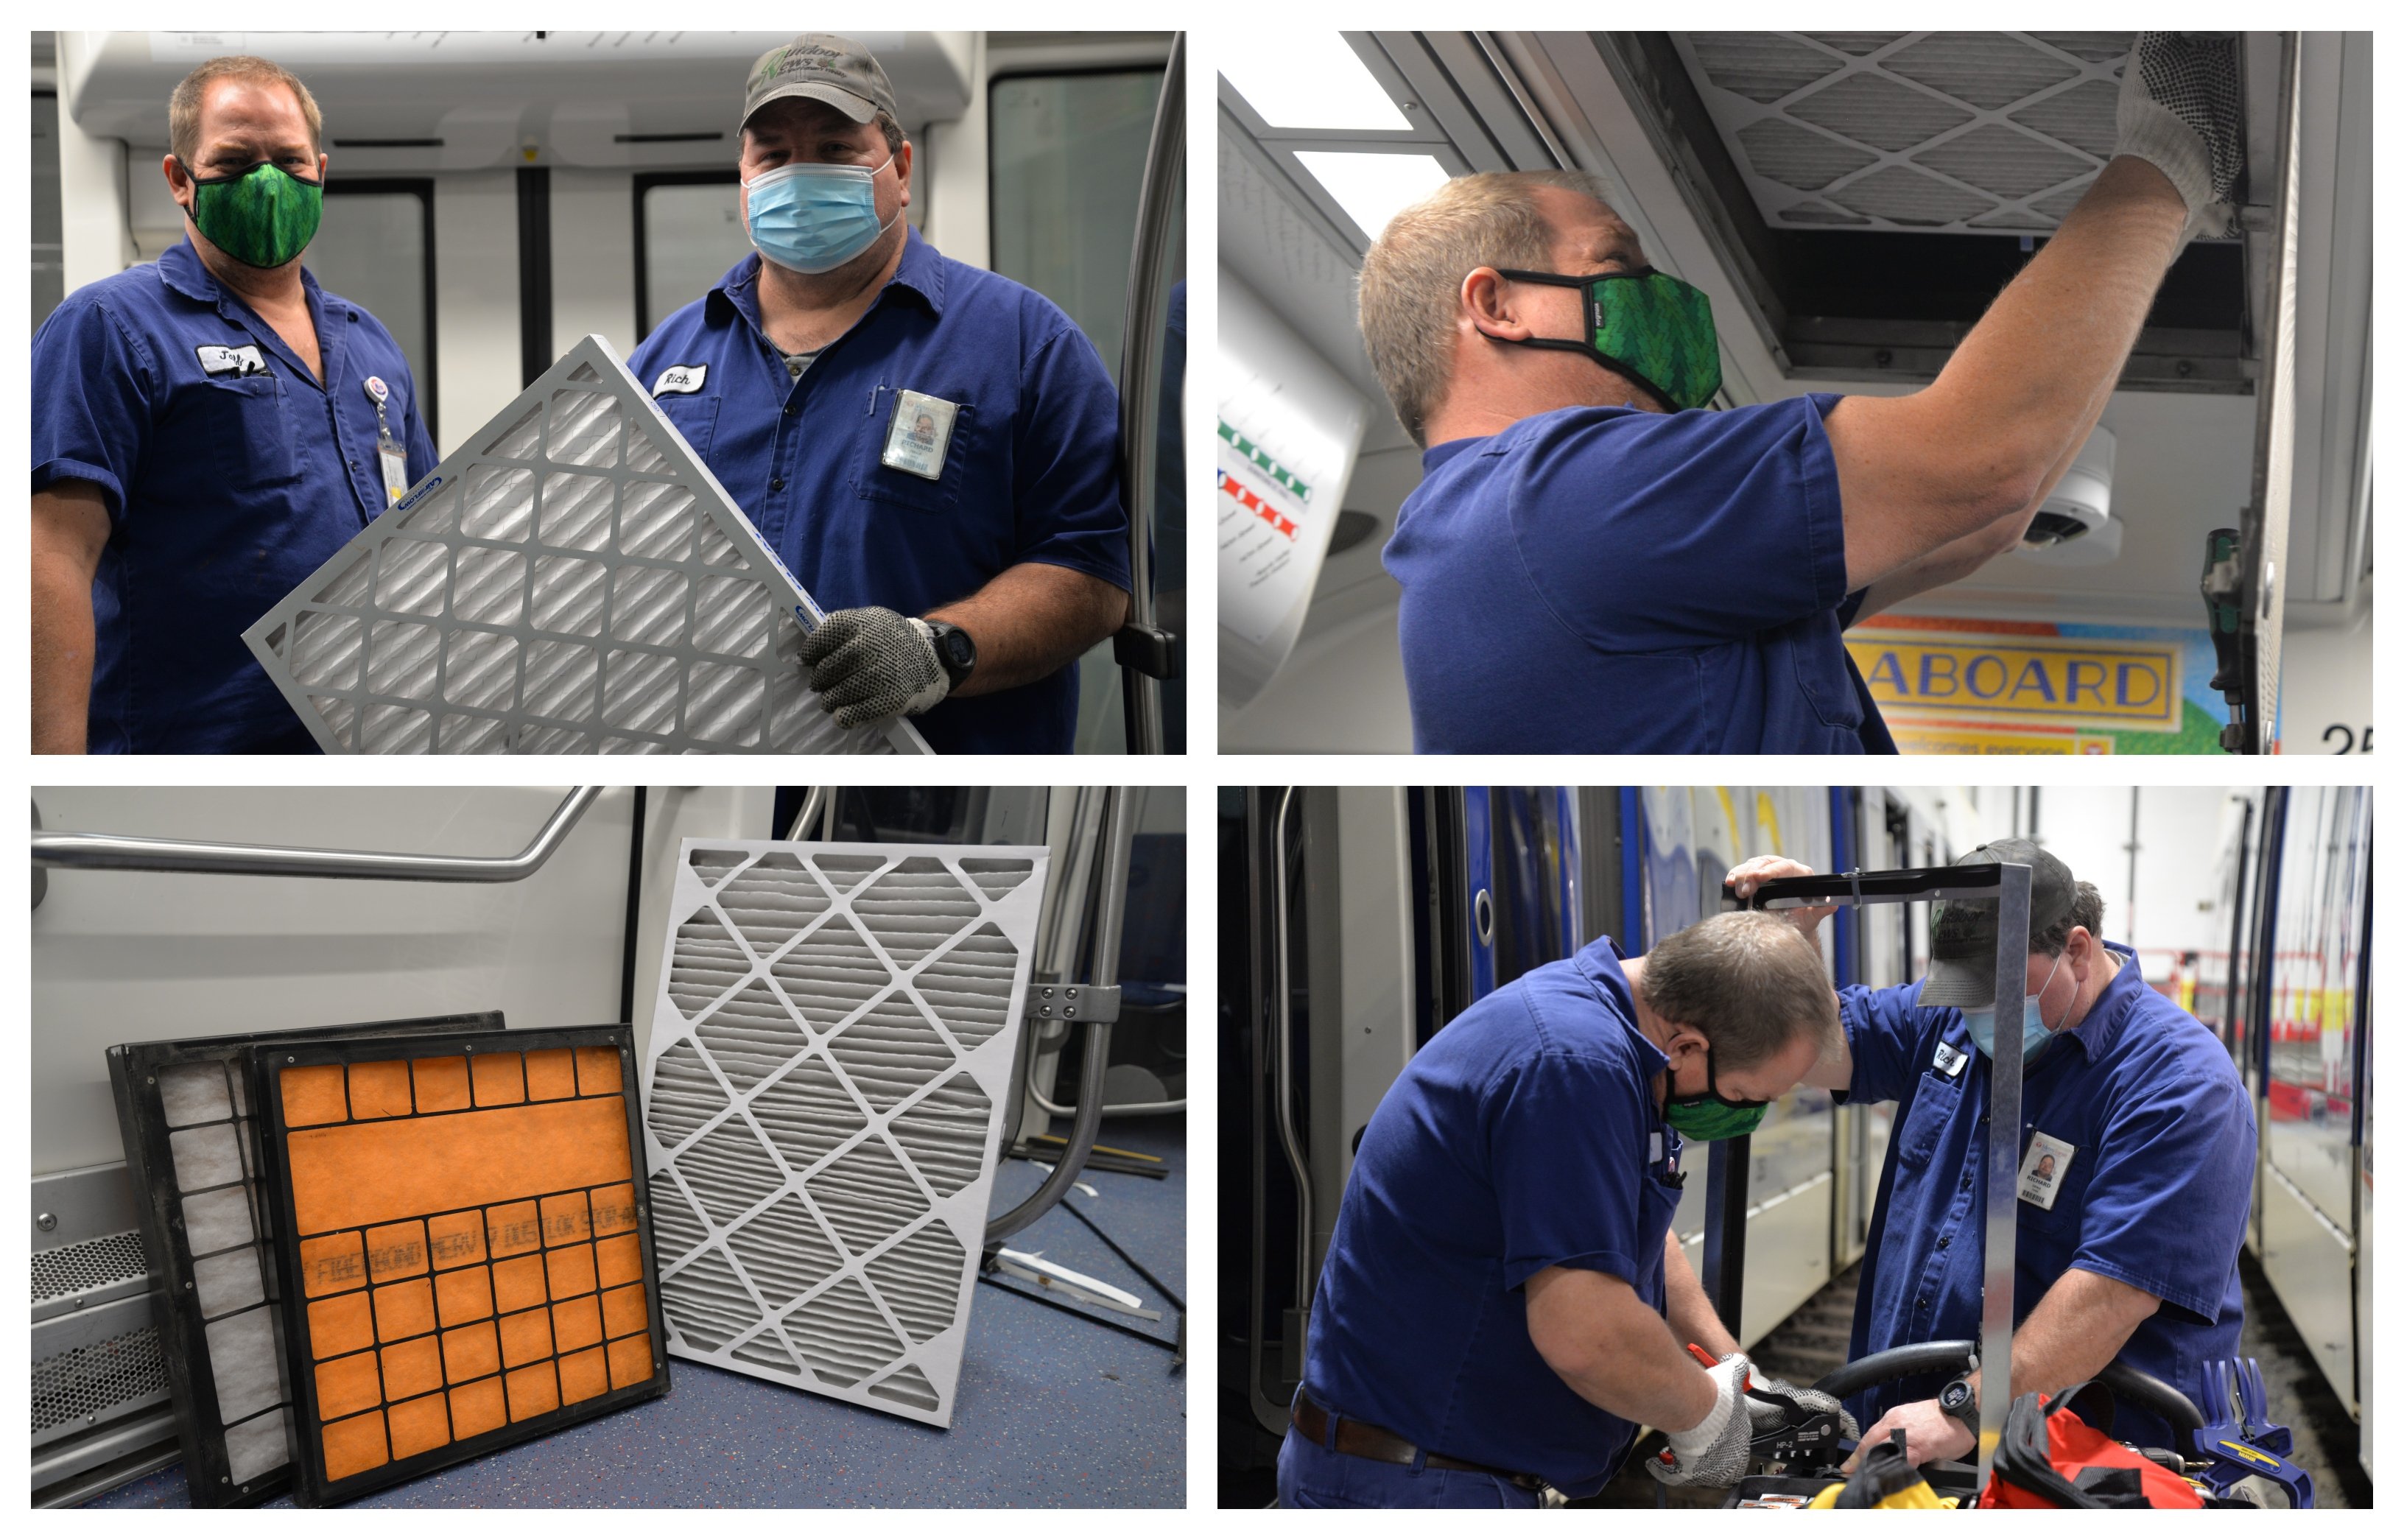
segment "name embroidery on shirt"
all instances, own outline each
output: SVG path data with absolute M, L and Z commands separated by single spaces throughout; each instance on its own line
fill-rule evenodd
M 699 392 L 705 386 L 708 365 L 701 363 L 671 365 L 661 372 L 651 389 L 651 395 L 655 398 L 667 394 L 691 394 Z
M 265 375 L 270 372 L 261 349 L 257 343 L 237 346 L 203 344 L 196 347 L 196 356 L 205 373 L 213 377 L 222 375 L 239 377 Z

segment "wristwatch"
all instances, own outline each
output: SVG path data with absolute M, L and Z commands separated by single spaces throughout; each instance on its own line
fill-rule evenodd
M 932 647 L 952 688 L 956 688 L 969 677 L 976 665 L 977 655 L 974 641 L 966 631 L 952 623 L 934 620 L 920 622 L 927 628 Z
M 1977 1400 L 1975 1391 L 1966 1374 L 1955 1378 L 1941 1390 L 1936 1399 L 1940 1411 L 1968 1425 L 1974 1425 L 1977 1415 Z

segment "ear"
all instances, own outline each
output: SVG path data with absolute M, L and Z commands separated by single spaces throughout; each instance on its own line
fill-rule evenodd
M 171 152 L 162 157 L 161 169 L 172 197 L 176 197 L 180 205 L 180 194 L 191 184 L 175 156 Z
M 1461 293 L 1461 305 L 1471 327 L 1489 337 L 1522 340 L 1533 335 L 1532 328 L 1522 318 L 1513 294 L 1515 288 L 1491 267 L 1477 267 L 1463 279 Z
M 906 208 L 911 204 L 913 186 L 912 179 L 915 159 L 915 145 L 905 137 L 902 146 L 895 153 L 895 168 L 900 187 L 901 206 Z
M 327 153 L 321 150 L 318 157 L 318 181 L 322 185 L 326 177 L 329 162 L 329 158 Z

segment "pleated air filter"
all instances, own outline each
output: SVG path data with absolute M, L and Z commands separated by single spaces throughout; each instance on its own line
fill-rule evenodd
M 284 1309 L 287 1371 L 295 1383 L 295 1494 L 304 1503 L 340 1502 L 664 1393 L 667 1385 L 634 1093 L 631 1029 L 618 1026 L 432 1038 L 398 1055 L 392 1045 L 319 1039 L 256 1050 L 266 1169 L 283 1269 L 292 1282 Z
M 929 752 L 906 721 L 846 732 L 821 710 L 797 659 L 802 637 L 821 613 L 600 337 L 580 342 L 439 468 L 244 634 L 254 653 L 327 752 L 384 753 L 776 752 L 779 753 Z
M 1782 228 L 2043 234 L 2055 229 L 2112 154 L 2120 69 L 2134 40 L 2134 33 L 1672 33 L 1674 45 L 1766 220 Z
M 194 1507 L 259 1503 L 286 1490 L 288 1473 L 288 1388 L 281 1376 L 275 1309 L 282 1297 L 259 1182 L 259 1149 L 245 1068 L 248 1048 L 285 1042 L 291 1034 L 244 1034 L 114 1046 L 106 1054 L 132 1187 L 140 1205 L 157 1336 L 184 1455 L 188 1492 Z M 505 1029 L 500 1012 L 325 1028 L 313 1031 L 367 1038 L 468 1031 L 496 1038 Z
M 944 1426 L 949 1426 L 1049 854 L 1038 847 L 688 841 L 677 882 L 650 1045 L 647 1127 L 671 1353 Z

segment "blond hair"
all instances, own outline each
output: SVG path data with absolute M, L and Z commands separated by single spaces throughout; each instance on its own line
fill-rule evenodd
M 220 79 L 240 79 L 280 84 L 292 91 L 307 125 L 313 150 L 323 151 L 322 115 L 310 91 L 297 76 L 272 61 L 256 56 L 235 55 L 209 59 L 186 76 L 170 94 L 169 116 L 171 148 L 175 157 L 189 168 L 199 149 L 200 116 L 207 86 Z
M 1530 195 L 1536 188 L 1555 187 L 1607 203 L 1605 183 L 1586 172 L 1558 170 L 1477 174 L 1451 179 L 1432 196 L 1392 217 L 1365 257 L 1358 283 L 1358 320 L 1369 357 L 1404 427 L 1424 447 L 1426 417 L 1440 405 L 1448 387 L 1462 280 L 1477 267 L 1544 269 L 1551 260 L 1556 233 Z

